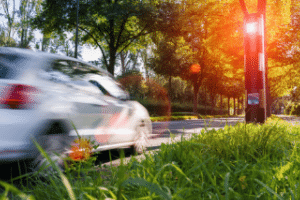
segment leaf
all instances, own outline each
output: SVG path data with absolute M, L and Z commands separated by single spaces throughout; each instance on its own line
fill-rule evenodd
M 225 190 L 225 199 L 228 200 L 229 200 L 229 180 L 230 172 L 228 172 L 227 174 L 226 172 L 224 184 Z
M 267 189 L 268 192 L 274 195 L 280 200 L 285 200 L 273 190 L 268 186 L 259 180 L 258 179 L 254 179 L 255 181 Z
M 27 195 L 19 190 L 14 186 L 2 181 L 0 181 L 0 185 L 2 185 L 5 189 L 7 193 L 9 191 L 18 196 L 22 199 L 31 200 L 35 200 L 35 198 L 31 195 Z M 5 198 L 9 199 L 6 197 L 2 196 L 2 199 L 7 199 Z
M 117 199 L 117 196 L 110 190 L 104 187 L 98 187 L 99 190 L 102 191 L 100 190 L 108 192 L 112 197 L 113 199 Z
M 76 198 L 72 188 L 70 184 L 70 183 L 66 177 L 58 167 L 51 159 L 49 156 L 38 143 L 37 141 L 33 140 L 34 143 L 42 155 L 44 157 L 45 157 L 55 171 L 58 172 L 61 179 L 68 193 L 71 200 L 75 200 Z
M 167 200 L 171 200 L 172 198 L 169 194 L 163 191 L 159 186 L 160 185 L 154 184 L 156 183 L 151 183 L 141 178 L 130 178 L 126 180 L 122 183 L 123 188 L 124 187 L 129 184 L 132 185 L 136 185 L 145 187 L 151 191 L 153 193 L 155 193 L 160 196 L 164 199 Z
M 84 193 L 87 197 L 88 199 L 93 200 L 97 200 L 97 198 L 93 197 L 90 195 L 86 193 Z

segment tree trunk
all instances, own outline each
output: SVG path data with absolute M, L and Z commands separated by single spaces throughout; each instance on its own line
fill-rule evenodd
M 200 86 L 194 83 L 194 90 L 193 105 L 194 105 L 193 108 L 193 112 L 194 114 L 198 114 L 197 106 L 198 104 L 198 94 L 199 88 Z
M 243 109 L 242 113 L 245 109 L 245 104 L 243 96 L 242 99 L 242 111 Z
M 220 106 L 222 110 L 223 108 L 223 97 L 221 93 L 220 95 Z
M 113 77 L 114 75 L 114 69 L 116 60 L 117 48 L 115 47 L 116 41 L 117 38 L 116 38 L 114 26 L 115 26 L 115 20 L 114 18 L 110 18 L 108 21 L 109 25 L 109 57 L 109 62 L 107 68 L 108 72 L 112 74 Z
M 210 105 L 211 109 L 210 114 L 213 115 L 214 114 L 215 100 L 215 96 L 212 92 L 210 95 L 211 104 Z
M 236 99 L 237 98 L 233 97 L 234 105 L 234 115 L 236 115 Z
M 121 66 L 122 75 L 124 75 L 126 71 L 125 68 L 125 56 L 123 50 L 120 54 Z
M 238 107 L 239 109 L 238 112 L 239 110 L 238 114 L 241 114 L 242 106 L 242 98 L 240 96 L 239 101 L 239 106 Z
M 172 76 L 169 76 L 169 95 L 170 101 L 174 100 L 172 98 L 172 84 L 171 86 L 172 82 Z
M 205 86 L 204 89 L 204 100 L 205 110 L 205 114 L 207 110 L 207 105 L 206 104 L 207 100 L 206 93 L 207 91 Z
M 230 117 L 230 97 L 228 97 L 228 114 Z
M 109 64 L 107 68 L 108 72 L 112 74 L 114 77 L 114 71 L 116 56 L 116 50 L 114 50 L 112 51 L 111 49 L 110 53 Z

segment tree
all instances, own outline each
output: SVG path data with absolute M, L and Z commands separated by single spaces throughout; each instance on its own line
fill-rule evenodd
M 126 51 L 124 50 L 119 54 L 119 58 L 121 69 L 121 74 L 123 75 L 127 73 L 128 72 L 133 70 L 138 71 L 138 66 L 139 68 L 140 64 L 138 61 L 139 57 L 139 51 L 135 54 L 129 51 L 130 50 Z
M 172 77 L 180 76 L 182 71 L 183 71 L 182 67 L 186 67 L 182 64 L 188 59 L 188 55 L 192 53 L 191 51 L 188 51 L 188 47 L 185 42 L 181 34 L 181 9 L 179 4 L 172 2 L 161 2 L 157 7 L 157 19 L 154 25 L 156 32 L 152 36 L 155 46 L 153 49 L 153 55 L 148 65 L 155 73 L 160 74 L 166 76 L 169 80 L 168 87 L 169 85 L 169 95 L 172 100 L 173 95 L 172 84 Z
M 225 62 L 231 61 L 223 55 L 225 54 L 218 48 L 220 44 L 218 40 L 219 27 L 216 26 L 217 22 L 221 19 L 220 15 L 223 11 L 221 6 L 216 2 L 212 1 L 200 1 L 196 3 L 192 3 L 192 1 L 184 3 L 184 11 L 181 15 L 182 24 L 184 24 L 181 29 L 181 34 L 185 43 L 189 45 L 189 49 L 183 48 L 190 53 L 185 53 L 186 57 L 183 63 L 182 71 L 180 73 L 183 78 L 187 80 L 191 81 L 194 89 L 194 108 L 193 110 L 196 114 L 197 110 L 198 98 L 198 92 L 205 79 L 209 77 L 212 70 L 217 66 L 222 67 Z M 189 69 L 195 64 L 200 65 L 201 70 L 195 73 Z M 191 54 L 190 50 L 194 51 Z
M 149 30 L 151 30 L 152 20 L 144 20 L 143 24 L 140 20 L 144 18 L 151 19 L 151 13 L 148 4 L 137 0 L 126 0 L 122 1 L 118 0 L 106 0 L 108 1 L 100 0 L 85 1 L 80 0 L 79 13 L 79 28 L 81 31 L 81 40 L 84 42 L 100 48 L 103 57 L 104 63 L 110 73 L 114 75 L 116 59 L 119 53 L 136 43 L 139 38 L 149 34 Z M 76 25 L 76 2 L 71 0 L 59 1 L 61 0 L 46 0 L 43 4 L 43 11 L 34 19 L 34 24 L 45 33 L 50 33 L 53 31 L 61 32 L 74 30 Z
M 20 6 L 18 11 L 18 15 L 20 19 L 16 26 L 17 26 L 18 30 L 18 34 L 21 40 L 19 46 L 19 47 L 23 48 L 27 48 L 28 47 L 30 42 L 33 41 L 34 37 L 33 30 L 31 27 L 30 21 L 38 10 L 40 6 L 42 1 L 40 0 L 21 0 L 20 2 Z
M 271 95 L 274 100 L 278 97 L 281 97 L 290 94 L 293 90 L 295 86 L 298 87 L 300 86 L 299 81 L 300 70 L 299 69 L 300 53 L 299 42 L 300 36 L 299 38 L 300 27 L 299 29 L 300 21 L 300 17 L 299 13 L 300 9 L 300 5 L 299 1 L 292 0 L 290 5 L 290 9 L 286 12 L 290 11 L 290 15 L 287 21 L 289 22 L 277 27 L 277 37 L 273 39 L 269 46 L 268 52 L 269 60 L 269 76 L 270 84 L 271 92 L 270 90 Z
M 148 80 L 151 77 L 149 76 L 153 76 L 153 71 L 151 69 L 151 63 L 150 58 L 152 54 L 151 53 L 151 49 L 150 44 L 149 46 L 145 46 L 145 48 L 139 50 L 142 62 L 144 67 L 146 79 Z
M 4 12 L 4 15 L 7 20 L 7 30 L 4 39 L 5 46 L 16 46 L 16 43 L 14 39 L 13 38 L 15 27 L 15 15 L 16 11 L 15 0 L 13 0 L 12 5 L 7 1 L 9 0 L 1 0 L 0 3 L 1 1 L 2 8 Z
M 161 74 L 169 78 L 169 94 L 172 99 L 172 89 L 171 87 L 172 85 L 171 80 L 172 82 L 172 77 L 175 77 L 180 75 L 181 67 L 182 67 L 181 63 L 181 59 L 179 54 L 177 54 L 177 46 L 176 48 L 177 42 L 178 41 L 173 41 L 176 40 L 172 38 L 170 42 L 168 39 L 164 39 L 166 40 L 161 40 L 154 51 L 154 54 L 157 56 L 154 58 L 152 58 L 150 66 L 156 73 Z

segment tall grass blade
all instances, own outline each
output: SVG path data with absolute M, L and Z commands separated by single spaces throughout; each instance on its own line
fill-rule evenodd
M 280 200 L 285 200 L 273 190 L 268 186 L 259 180 L 258 179 L 254 179 L 255 181 L 267 189 L 268 192 L 274 195 Z
M 189 183 L 190 182 L 192 185 L 193 183 L 186 175 L 181 169 L 172 163 L 169 163 L 167 164 L 162 167 L 161 168 L 157 174 L 155 175 L 154 180 L 155 182 L 157 179 L 158 175 L 160 175 L 160 174 L 163 170 L 164 169 L 167 167 L 171 166 L 172 167 L 187 179 Z
M 291 199 L 294 200 L 295 200 L 295 197 L 291 189 L 292 188 L 288 188 L 289 192 L 290 190 L 291 195 Z
M 210 174 L 206 168 L 205 165 L 202 165 L 202 166 L 210 181 L 213 185 L 217 193 L 219 198 L 223 197 L 222 196 L 215 182 L 212 178 Z
M 97 200 L 97 198 L 93 197 L 90 195 L 86 193 L 84 193 L 86 197 L 90 200 Z
M 225 176 L 225 180 L 224 184 L 225 190 L 225 199 L 228 200 L 229 200 L 229 180 L 230 172 L 228 172 Z
M 164 199 L 166 200 L 170 200 L 172 199 L 171 195 L 170 195 L 162 190 L 158 185 L 159 184 L 151 183 L 141 178 L 130 178 L 126 180 L 122 183 L 123 188 L 124 187 L 128 184 L 133 185 L 138 185 L 143 186 L 150 190 L 151 192 L 156 194 L 160 196 Z
M 75 195 L 71 186 L 68 180 L 58 167 L 50 158 L 49 156 L 38 143 L 35 140 L 33 141 L 36 146 L 41 153 L 47 160 L 50 164 L 53 169 L 55 169 L 56 173 L 57 171 L 66 189 L 71 200 L 76 200 Z
M 78 132 L 76 127 L 72 120 L 69 120 L 69 121 L 71 124 L 77 135 L 78 139 L 82 138 L 81 137 L 79 134 L 79 132 Z
M 14 186 L 2 181 L 0 181 L 0 185 L 2 185 L 5 189 L 6 193 L 5 193 L 6 195 L 1 197 L 1 199 L 9 199 L 7 198 L 8 192 L 9 191 L 13 193 L 13 194 L 18 196 L 22 199 L 31 200 L 35 200 L 34 196 L 30 195 L 27 195 L 19 190 Z
M 104 191 L 110 194 L 113 199 L 117 199 L 117 196 L 110 190 L 104 187 L 99 187 L 98 188 L 100 191 Z

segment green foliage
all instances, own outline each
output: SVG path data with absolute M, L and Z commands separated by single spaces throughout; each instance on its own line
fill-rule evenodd
M 18 47 L 25 48 L 30 48 L 30 43 L 34 41 L 33 27 L 31 26 L 30 22 L 34 14 L 38 11 L 41 4 L 41 0 L 20 0 L 18 4 L 15 0 L 11 1 L 5 0 L 0 1 L 0 7 L 5 13 L 1 13 L 5 18 L 6 22 L 2 33 L 1 32 L 0 46 Z M 18 9 L 15 5 L 19 4 Z
M 146 93 L 147 89 L 143 78 L 140 74 L 139 72 L 133 71 L 125 75 L 117 78 L 120 80 L 117 80 L 121 83 L 125 90 L 127 90 L 129 93 L 131 98 L 134 99 L 139 99 L 143 98 Z
M 19 47 L 24 48 L 28 48 L 30 43 L 31 42 L 32 42 L 34 38 L 33 29 L 30 23 L 35 13 L 38 9 L 40 6 L 42 1 L 40 0 L 28 1 L 30 0 L 21 0 L 18 14 L 20 20 L 17 24 L 18 32 L 18 37 L 19 35 L 21 41 L 20 42 Z
M 273 10 L 269 9 L 271 14 L 268 18 L 273 20 L 267 20 L 268 24 L 267 28 L 268 32 L 268 42 L 267 49 L 269 60 L 268 64 L 269 68 L 270 87 L 271 95 L 274 97 L 281 97 L 289 94 L 293 90 L 295 86 L 299 88 L 299 47 L 298 49 L 299 43 L 299 16 L 300 6 L 299 1 L 292 0 L 286 2 L 287 6 L 282 7 L 278 7 L 272 11 Z M 274 17 L 279 9 L 284 17 L 278 19 Z M 278 6 L 285 2 L 285 0 L 283 0 L 276 3 Z
M 139 99 L 141 100 L 138 100 L 148 111 L 151 116 L 170 116 L 171 107 L 170 102 L 166 101 L 152 100 Z
M 181 112 L 193 112 L 193 104 L 191 103 L 181 103 L 165 101 L 161 101 L 146 99 L 139 99 L 138 101 L 147 109 L 151 116 L 170 116 L 170 110 L 172 113 Z M 215 115 L 222 115 L 227 114 L 227 110 L 213 107 L 208 107 L 210 106 L 205 107 L 201 105 L 198 105 L 198 114 L 203 115 L 211 114 L 212 113 Z
M 151 19 L 151 14 L 147 4 L 139 1 L 133 1 L 129 0 L 123 1 L 107 1 L 98 0 L 94 1 L 79 1 L 79 20 L 80 38 L 82 42 L 89 44 L 95 47 L 99 47 L 101 51 L 105 65 L 110 73 L 114 75 L 114 71 L 117 54 L 132 46 L 138 47 L 141 43 L 137 43 L 138 39 L 148 34 L 151 29 L 151 21 L 144 20 L 142 24 L 141 19 L 146 18 Z M 43 9 L 41 13 L 39 13 L 33 22 L 37 28 L 41 29 L 45 33 L 49 33 L 56 32 L 61 33 L 65 31 L 70 31 L 75 29 L 76 25 L 76 1 L 69 0 L 63 1 L 54 1 L 46 0 L 43 4 Z
M 300 116 L 300 103 L 298 102 L 291 102 L 285 107 L 284 114 L 292 115 L 295 115 Z
M 190 82 L 194 89 L 194 113 L 197 109 L 198 95 L 198 91 L 201 86 L 205 86 L 209 92 L 211 101 L 213 107 L 215 104 L 216 95 L 219 94 L 238 97 L 244 95 L 243 72 L 243 53 L 241 49 L 243 45 L 242 31 L 238 25 L 242 27 L 242 21 L 243 17 L 237 16 L 242 14 L 238 2 L 224 4 L 214 1 L 188 1 L 177 3 L 169 2 L 165 2 L 159 5 L 162 11 L 160 15 L 161 21 L 159 21 L 161 34 L 156 34 L 153 40 L 155 44 L 154 57 L 151 61 L 151 67 L 156 73 L 161 74 L 167 77 L 174 76 L 178 76 Z M 201 69 L 198 73 L 191 72 L 190 67 L 195 63 L 200 65 Z M 171 98 L 173 91 L 169 89 Z

